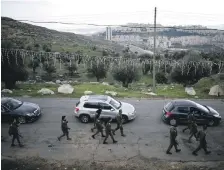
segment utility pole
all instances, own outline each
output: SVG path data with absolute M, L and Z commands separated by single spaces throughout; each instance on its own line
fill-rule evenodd
M 157 8 L 155 7 L 154 22 L 154 47 L 153 62 L 153 93 L 156 93 L 156 89 L 155 74 L 155 64 L 156 50 L 156 20 Z

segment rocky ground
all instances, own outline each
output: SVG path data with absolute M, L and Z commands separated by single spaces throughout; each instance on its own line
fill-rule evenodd
M 61 169 L 70 170 L 97 170 L 101 169 L 106 170 L 180 170 L 178 169 L 185 170 L 223 170 L 224 166 L 224 161 L 220 162 L 172 162 L 161 160 L 154 158 L 148 159 L 141 157 L 136 157 L 125 161 L 121 161 L 117 160 L 118 161 L 102 162 L 97 162 L 81 161 L 73 160 L 59 161 L 42 159 L 38 157 L 31 157 L 24 159 L 15 159 L 3 157 L 2 160 L 2 170 L 42 170 L 63 170 Z

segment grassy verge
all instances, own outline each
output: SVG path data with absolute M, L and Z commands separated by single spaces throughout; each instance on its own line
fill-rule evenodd
M 78 98 L 85 94 L 83 93 L 86 91 L 91 91 L 95 94 L 105 94 L 106 91 L 113 91 L 117 92 L 117 96 L 115 97 L 119 97 L 124 98 L 122 97 L 131 98 L 155 98 L 159 97 L 170 98 L 195 98 L 195 96 L 190 96 L 185 93 L 184 88 L 183 86 L 179 85 L 165 85 L 157 86 L 157 96 L 154 96 L 146 93 L 151 93 L 147 90 L 151 88 L 141 87 L 137 87 L 137 85 L 134 85 L 127 89 L 124 88 L 118 85 L 104 85 L 100 83 L 98 84 L 87 83 L 83 83 L 71 84 L 74 88 L 74 90 L 73 94 L 62 94 L 57 92 L 57 90 L 60 85 L 54 84 L 45 84 L 37 83 L 35 84 L 20 84 L 18 85 L 18 89 L 12 90 L 14 92 L 11 94 L 5 94 L 5 96 L 21 96 L 42 97 L 61 97 Z M 198 98 L 213 98 L 218 99 L 218 97 L 210 96 L 205 93 L 204 93 L 199 89 L 195 88 Z M 53 91 L 54 91 L 55 94 L 51 95 L 44 95 L 36 93 L 42 88 L 47 88 Z

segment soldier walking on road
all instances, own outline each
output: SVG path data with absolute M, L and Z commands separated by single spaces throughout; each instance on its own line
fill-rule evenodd
M 210 154 L 211 152 L 212 151 L 208 151 L 207 148 L 206 133 L 207 127 L 205 124 L 203 127 L 203 130 L 200 130 L 197 135 L 197 137 L 199 140 L 199 145 L 196 149 L 196 150 L 191 153 L 196 156 L 197 156 L 197 152 L 202 148 L 203 148 L 206 154 Z
M 182 150 L 177 148 L 178 142 L 176 141 L 177 133 L 177 128 L 176 130 L 177 125 L 176 122 L 175 125 L 174 123 L 170 129 L 170 144 L 166 152 L 168 154 L 172 154 L 170 151 L 174 145 L 176 152 L 180 152 Z
M 61 129 L 63 133 L 60 137 L 58 137 L 59 142 L 61 138 L 65 136 L 67 137 L 67 140 L 71 140 L 71 138 L 69 138 L 69 131 L 70 129 L 67 124 L 69 122 L 66 120 L 66 116 L 62 116 L 61 125 Z
M 110 136 L 113 141 L 113 143 L 117 143 L 117 142 L 114 138 L 112 133 L 111 124 L 112 118 L 111 118 L 105 122 L 105 128 L 106 136 L 103 142 L 103 144 L 107 144 L 107 142 L 106 141 L 109 136 Z
M 191 112 L 188 116 L 188 126 L 187 127 L 183 129 L 183 133 L 186 132 L 184 131 L 188 129 L 191 130 L 192 124 L 195 120 L 194 114 L 192 113 Z
M 96 124 L 97 132 L 93 135 L 92 136 L 93 139 L 95 139 L 95 135 L 96 135 L 100 132 L 102 137 L 106 137 L 105 136 L 103 133 L 103 127 L 102 123 L 100 119 L 97 119 Z
M 115 135 L 115 130 L 116 132 L 119 128 L 120 129 L 121 135 L 121 136 L 125 137 L 124 133 L 123 132 L 123 127 L 122 123 L 123 125 L 122 114 L 122 110 L 119 110 L 119 112 L 116 117 L 117 126 L 113 131 L 113 135 Z
M 189 143 L 191 142 L 191 138 L 194 136 L 197 140 L 197 135 L 198 131 L 196 122 L 193 122 L 191 126 L 190 135 L 189 139 Z
M 11 147 L 17 146 L 14 144 L 15 139 L 16 139 L 20 147 L 22 147 L 25 145 L 22 145 L 20 141 L 20 137 L 22 137 L 19 133 L 19 128 L 18 130 L 19 125 L 16 120 L 15 118 L 13 122 L 10 126 L 9 129 L 9 135 L 11 136 L 12 135 L 13 136 L 12 141 Z
M 94 126 L 95 127 L 91 128 L 92 133 L 94 130 L 94 129 L 98 128 L 96 127 L 96 123 L 100 116 L 102 112 L 102 110 L 100 107 L 96 112 L 94 119 Z

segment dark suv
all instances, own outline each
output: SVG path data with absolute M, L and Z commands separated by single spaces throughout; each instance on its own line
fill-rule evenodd
M 221 120 L 221 116 L 220 115 L 217 111 L 212 108 L 208 106 L 202 105 L 190 100 L 174 100 L 165 105 L 163 109 L 162 120 L 167 123 L 170 124 L 170 122 L 174 120 L 178 122 L 178 124 L 183 124 L 187 123 L 188 119 L 187 121 L 188 114 L 193 113 L 196 119 L 196 123 L 199 124 L 205 124 L 210 126 L 214 126 L 219 124 Z

